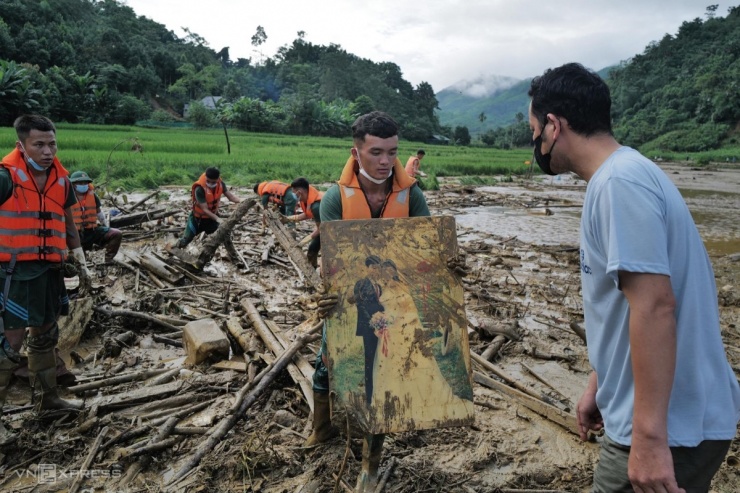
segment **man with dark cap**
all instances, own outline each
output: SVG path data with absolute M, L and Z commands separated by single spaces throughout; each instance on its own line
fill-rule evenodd
M 72 207 L 75 224 L 79 233 L 83 249 L 89 250 L 95 247 L 104 247 L 106 251 L 105 256 L 105 263 L 110 264 L 120 248 L 122 237 L 122 231 L 109 227 L 105 217 L 101 210 L 101 202 L 93 187 L 92 180 L 85 171 L 76 171 L 69 176 L 78 202 Z
M 211 235 L 217 230 L 221 220 L 218 215 L 218 211 L 222 195 L 227 197 L 233 203 L 239 203 L 240 199 L 230 192 L 220 177 L 220 170 L 214 167 L 209 167 L 191 187 L 192 209 L 183 235 L 175 245 L 179 248 L 185 248 L 201 231 Z

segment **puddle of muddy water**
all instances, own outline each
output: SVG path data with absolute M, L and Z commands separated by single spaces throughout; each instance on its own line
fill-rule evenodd
M 553 214 L 548 216 L 541 213 L 542 209 L 529 209 L 501 206 L 474 207 L 455 215 L 458 224 L 473 231 L 465 236 L 466 240 L 486 239 L 474 234 L 477 232 L 505 237 L 516 237 L 521 241 L 539 244 L 578 244 L 581 208 L 586 188 L 543 183 L 544 188 L 537 192 L 519 187 L 483 187 L 482 190 L 491 193 L 505 194 L 520 198 L 529 196 L 533 198 L 557 200 L 565 204 L 572 202 L 574 207 L 549 207 Z M 737 217 L 740 206 L 740 193 L 718 190 L 680 188 L 680 192 L 684 198 L 710 255 L 716 256 L 740 252 L 740 222 Z

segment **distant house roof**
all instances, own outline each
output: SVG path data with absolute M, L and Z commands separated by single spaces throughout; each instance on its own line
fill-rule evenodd
M 449 144 L 450 140 L 450 139 L 444 136 L 436 134 L 434 134 L 427 139 L 427 143 L 432 144 L 440 144 L 445 145 Z
M 204 96 L 199 102 L 207 109 L 212 110 L 216 110 L 216 105 L 222 98 L 222 96 Z M 189 108 L 190 104 L 186 103 L 183 109 L 183 115 L 186 119 L 189 115 Z
M 207 96 L 203 98 L 200 101 L 206 108 L 215 110 L 216 109 L 216 105 L 218 101 L 222 99 L 222 96 Z

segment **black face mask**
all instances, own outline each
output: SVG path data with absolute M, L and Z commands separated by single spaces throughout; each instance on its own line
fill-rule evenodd
M 534 148 L 534 158 L 541 170 L 548 175 L 556 175 L 557 173 L 553 172 L 550 166 L 550 163 L 552 155 L 552 151 L 556 142 L 554 141 L 550 150 L 547 154 L 542 154 L 542 134 L 544 131 L 546 125 L 542 125 L 542 130 L 539 136 L 533 140 Z

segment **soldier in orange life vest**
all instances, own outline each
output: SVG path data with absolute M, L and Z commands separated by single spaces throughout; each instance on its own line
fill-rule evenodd
M 285 222 L 297 222 L 312 218 L 315 222 L 315 230 L 298 243 L 301 247 L 308 243 L 307 259 L 315 269 L 318 265 L 318 256 L 320 249 L 320 237 L 319 233 L 320 219 L 320 203 L 323 193 L 311 186 L 306 178 L 301 177 L 294 180 L 291 184 L 291 189 L 301 205 L 302 213 L 297 215 L 283 216 L 280 218 Z
M 425 157 L 425 152 L 423 149 L 419 149 L 416 154 L 409 157 L 406 164 L 405 169 L 406 173 L 412 178 L 417 178 L 420 176 L 425 176 L 420 170 L 420 161 Z
M 11 375 L 19 363 L 21 346 L 25 346 L 28 358 L 28 370 L 35 396 L 36 410 L 58 409 L 77 410 L 81 408 L 81 402 L 60 399 L 57 389 L 57 363 L 55 350 L 59 335 L 57 320 L 68 308 L 68 300 L 63 277 L 63 266 L 69 248 L 80 265 L 81 282 L 89 282 L 89 272 L 74 223 L 72 207 L 76 200 L 65 170 L 56 156 L 57 146 L 55 125 L 47 118 L 37 115 L 23 115 L 14 121 L 18 140 L 15 149 L 3 158 L 0 164 L 0 315 L 0 408 L 4 402 Z M 13 437 L 0 423 L 0 444 L 11 442 Z
M 211 234 L 216 231 L 221 220 L 217 214 L 222 194 L 235 204 L 241 200 L 228 190 L 226 184 L 221 180 L 219 168 L 209 167 L 191 187 L 192 209 L 183 236 L 175 245 L 179 248 L 184 248 L 194 239 L 196 235 L 203 231 L 207 234 Z
M 295 210 L 298 200 L 290 185 L 276 180 L 273 181 L 256 183 L 253 190 L 260 198 L 261 203 L 264 209 L 270 204 L 277 206 L 280 213 L 284 216 L 290 216 L 294 215 Z M 266 219 L 263 217 L 261 234 L 264 234 L 264 229 L 266 225 Z M 294 226 L 291 223 L 290 227 Z
M 77 203 L 73 208 L 75 224 L 79 233 L 82 246 L 85 251 L 97 246 L 102 246 L 106 249 L 105 258 L 106 265 L 112 262 L 120 247 L 122 239 L 122 234 L 120 230 L 108 227 L 105 216 L 102 212 L 100 199 L 94 191 L 92 180 L 85 171 L 75 171 L 69 178 L 74 187 Z
M 320 216 L 322 222 L 336 220 L 430 216 L 429 210 L 423 193 L 416 184 L 416 180 L 408 176 L 397 156 L 398 148 L 398 124 L 384 112 L 375 111 L 358 117 L 352 126 L 354 146 L 338 182 L 325 193 L 321 201 Z M 326 341 L 325 333 L 316 361 L 313 379 L 314 403 L 313 433 L 303 446 L 312 446 L 330 439 L 336 434 L 336 429 L 331 426 L 328 372 L 325 359 Z M 362 469 L 355 491 L 362 492 L 373 492 L 377 483 L 384 435 L 367 435 L 364 440 L 362 454 Z

